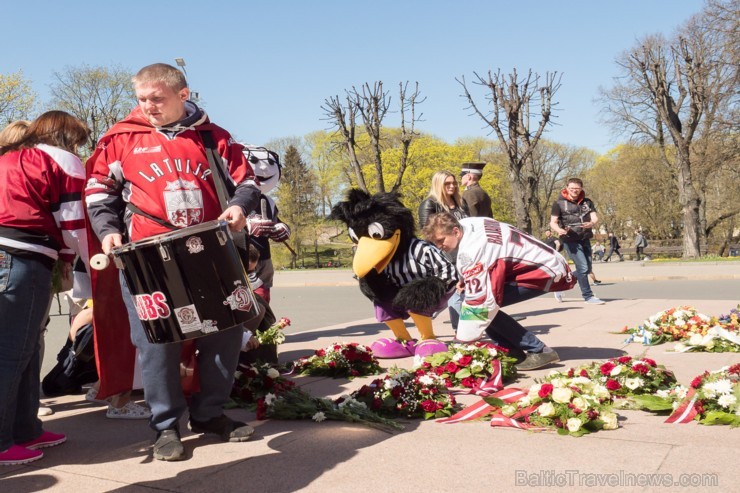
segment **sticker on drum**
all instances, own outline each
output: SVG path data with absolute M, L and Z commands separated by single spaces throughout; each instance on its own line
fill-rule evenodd
M 236 310 L 248 312 L 252 309 L 253 304 L 252 300 L 253 296 L 251 292 L 247 286 L 242 285 L 240 281 L 234 281 L 237 287 L 226 299 L 222 304 L 227 305 L 233 310 Z
M 174 309 L 175 315 L 182 332 L 185 333 L 201 332 L 205 334 L 218 331 L 218 328 L 215 321 L 211 320 L 207 320 L 201 321 L 195 305 L 190 305 Z
M 196 236 L 192 236 L 186 240 L 185 244 L 189 254 L 194 254 L 202 252 L 205 248 L 202 241 L 200 237 Z

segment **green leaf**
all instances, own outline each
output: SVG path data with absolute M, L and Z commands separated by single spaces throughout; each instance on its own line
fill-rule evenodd
M 461 379 L 466 378 L 471 375 L 470 369 L 468 368 L 463 368 L 456 373 L 455 376 L 457 379 Z
M 737 427 L 740 426 L 740 416 L 721 411 L 711 411 L 706 414 L 705 418 L 699 421 L 701 424 L 710 425 L 729 425 L 733 427 Z
M 654 412 L 673 411 L 672 401 L 670 399 L 661 397 L 654 395 L 631 395 L 632 400 L 638 408 Z
M 483 397 L 483 400 L 488 404 L 494 407 L 500 408 L 506 405 L 505 401 L 499 398 L 495 397 L 487 396 L 489 397 Z

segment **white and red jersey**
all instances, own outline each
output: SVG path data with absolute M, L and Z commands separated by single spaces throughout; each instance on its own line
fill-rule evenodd
M 161 129 L 151 126 L 138 107 L 125 119 L 113 126 L 100 141 L 94 154 L 87 162 L 89 177 L 86 190 L 86 199 L 92 227 L 100 239 L 111 233 L 123 233 L 123 225 L 118 217 L 126 203 L 131 203 L 145 213 L 160 219 L 180 229 L 216 219 L 222 211 L 201 137 L 199 131 L 210 131 L 224 165 L 224 175 L 230 179 L 232 188 L 245 185 L 253 185 L 252 202 L 256 202 L 259 193 L 252 169 L 243 154 L 241 144 L 236 143 L 226 131 L 208 121 L 207 116 L 194 106 L 187 105 L 199 116 L 191 125 L 170 129 Z M 140 214 L 134 214 L 129 225 L 129 235 L 131 242 L 172 230 Z
M 463 230 L 463 236 L 458 246 L 457 267 L 465 282 L 465 297 L 458 326 L 457 337 L 462 340 L 473 340 L 478 338 L 494 318 L 502 305 L 505 285 L 511 284 L 545 292 L 570 290 L 575 284 L 576 280 L 563 257 L 544 243 L 508 224 L 484 217 L 460 219 Z
M 59 258 L 70 263 L 77 253 L 86 263 L 88 256 L 84 206 L 82 195 L 85 184 L 85 171 L 79 157 L 63 149 L 42 143 L 33 148 L 13 151 L 0 156 L 0 182 L 4 188 L 0 196 L 0 247 L 19 251 L 37 253 L 53 259 Z

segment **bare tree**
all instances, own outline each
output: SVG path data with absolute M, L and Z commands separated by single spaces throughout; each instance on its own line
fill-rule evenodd
M 508 170 L 512 188 L 512 198 L 517 226 L 521 229 L 532 232 L 531 209 L 539 210 L 538 178 L 534 171 L 532 163 L 533 152 L 552 117 L 552 98 L 560 86 L 561 75 L 556 72 L 546 74 L 544 80 L 530 70 L 525 78 L 520 78 L 515 68 L 510 74 L 506 75 L 499 70 L 494 75 L 490 70 L 486 78 L 474 72 L 476 79 L 473 83 L 487 89 L 486 99 L 492 104 L 491 111 L 484 111 L 481 104 L 476 103 L 467 85 L 464 77 L 457 79 L 464 89 L 464 94 L 473 110 L 495 133 L 508 159 Z M 531 122 L 534 105 L 539 105 L 539 121 L 535 130 L 531 131 Z
M 388 92 L 383 92 L 383 81 L 376 81 L 372 87 L 368 83 L 364 83 L 359 91 L 355 86 L 345 92 L 346 104 L 337 96 L 326 99 L 322 107 L 327 119 L 336 130 L 336 134 L 339 138 L 337 145 L 345 149 L 349 159 L 350 175 L 353 175 L 357 186 L 369 193 L 368 183 L 359 157 L 361 153 L 356 131 L 359 116 L 369 140 L 371 157 L 374 167 L 374 178 L 378 192 L 385 192 L 386 190 L 382 153 L 385 145 L 383 132 L 384 122 L 391 105 L 391 99 Z M 404 175 L 409 163 L 408 159 L 411 142 L 418 136 L 414 128 L 416 123 L 421 118 L 416 116 L 416 105 L 425 101 L 420 96 L 419 86 L 417 81 L 414 92 L 408 93 L 408 83 L 399 83 L 399 110 L 401 121 L 401 130 L 400 143 L 402 150 L 400 167 L 394 178 L 391 191 L 397 191 L 402 184 Z
M 67 67 L 61 72 L 53 73 L 55 81 L 51 86 L 52 106 L 67 111 L 86 123 L 92 131 L 89 141 L 90 153 L 94 150 L 97 140 L 115 123 L 127 115 L 135 105 L 135 95 L 131 81 L 133 73 L 120 67 L 90 67 L 86 65 L 74 67 Z
M 734 93 L 732 67 L 719 61 L 722 46 L 716 42 L 716 32 L 709 29 L 698 15 L 689 21 L 671 43 L 659 36 L 648 36 L 616 60 L 624 74 L 611 89 L 602 92 L 607 105 L 606 109 L 615 128 L 631 131 L 634 137 L 657 143 L 661 151 L 663 165 L 669 169 L 676 182 L 683 221 L 683 257 L 696 257 L 700 255 L 701 230 L 700 223 L 701 192 L 703 177 L 699 175 L 699 165 L 693 143 L 700 137 L 709 138 L 713 132 L 719 131 L 720 110 L 727 107 L 727 100 Z M 703 176 L 712 167 L 711 163 L 703 162 Z
M 586 148 L 581 148 L 554 143 L 543 139 L 532 154 L 532 171 L 537 183 L 539 200 L 532 204 L 531 219 L 537 231 L 541 231 L 546 228 L 550 220 L 551 211 L 550 207 L 556 199 L 562 183 L 570 176 L 582 176 L 585 171 L 593 166 L 596 160 L 596 153 Z

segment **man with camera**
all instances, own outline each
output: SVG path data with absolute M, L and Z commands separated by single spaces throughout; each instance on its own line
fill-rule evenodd
M 582 179 L 577 178 L 570 178 L 557 201 L 552 205 L 550 226 L 552 230 L 559 235 L 561 243 L 575 264 L 578 283 L 586 304 L 605 304 L 602 300 L 593 295 L 589 281 L 588 275 L 592 267 L 592 252 L 590 240 L 593 235 L 593 229 L 599 221 L 593 202 L 585 196 Z

